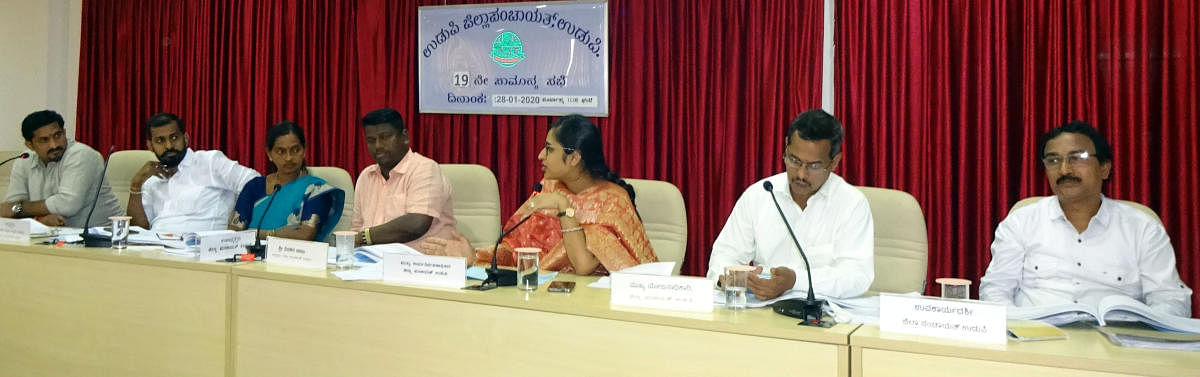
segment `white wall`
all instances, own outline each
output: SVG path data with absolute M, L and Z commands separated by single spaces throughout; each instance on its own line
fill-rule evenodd
M 0 150 L 24 150 L 24 141 L 20 131 L 20 123 L 27 114 L 41 109 L 52 109 L 62 114 L 66 122 L 69 138 L 74 136 L 77 101 L 82 0 L 0 0 Z

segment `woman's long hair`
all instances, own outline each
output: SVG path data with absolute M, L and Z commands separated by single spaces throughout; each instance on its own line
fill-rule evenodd
M 635 189 L 609 167 L 603 154 L 603 149 L 601 137 L 598 127 L 588 118 L 578 114 L 571 114 L 558 119 L 549 126 L 549 130 L 563 146 L 565 156 L 570 153 L 580 153 L 584 170 L 595 179 L 610 181 L 624 188 L 632 203 L 636 196 Z

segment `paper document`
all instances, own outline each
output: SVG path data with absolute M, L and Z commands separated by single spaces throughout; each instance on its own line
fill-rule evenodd
M 382 280 L 383 272 L 383 263 L 369 263 L 367 264 L 360 264 L 358 268 L 346 270 L 342 270 L 331 272 L 340 279 L 347 281 L 372 280 Z
M 676 262 L 656 262 L 637 265 L 623 269 L 617 272 L 643 275 L 666 276 L 670 276 L 674 269 Z M 604 289 L 611 289 L 611 280 L 607 275 L 599 279 L 595 282 L 588 284 L 588 287 Z
M 51 235 L 51 228 L 37 221 L 32 218 L 22 218 L 17 221 L 23 221 L 29 224 L 30 229 L 29 234 L 32 236 L 44 236 Z

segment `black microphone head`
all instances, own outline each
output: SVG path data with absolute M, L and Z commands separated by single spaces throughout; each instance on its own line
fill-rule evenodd
M 767 191 L 769 192 L 773 190 L 773 186 L 772 182 L 768 181 L 764 181 L 763 184 L 763 188 Z
M 23 152 L 19 157 L 19 158 L 24 159 L 28 158 L 31 155 L 27 152 Z
M 273 192 L 277 192 L 281 187 L 281 185 L 279 184 L 275 184 L 273 187 Z
M 543 187 L 542 183 L 538 182 L 533 185 L 533 191 L 536 192 L 541 192 L 543 188 Z

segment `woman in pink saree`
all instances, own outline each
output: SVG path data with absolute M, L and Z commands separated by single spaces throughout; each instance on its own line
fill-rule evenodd
M 597 126 L 587 118 L 580 115 L 568 115 L 551 124 L 544 146 L 538 156 L 545 172 L 541 191 L 533 194 L 505 223 L 505 230 L 529 215 L 529 220 L 505 238 L 499 249 L 498 260 L 501 265 L 515 266 L 514 249 L 518 247 L 535 247 L 540 249 L 540 269 L 587 275 L 603 275 L 639 264 L 657 261 L 633 203 L 634 189 L 609 168 L 602 153 L 602 144 Z M 434 252 L 441 248 L 470 248 L 465 242 L 431 239 L 422 246 L 425 252 Z M 491 263 L 492 247 L 476 249 L 477 264 Z

